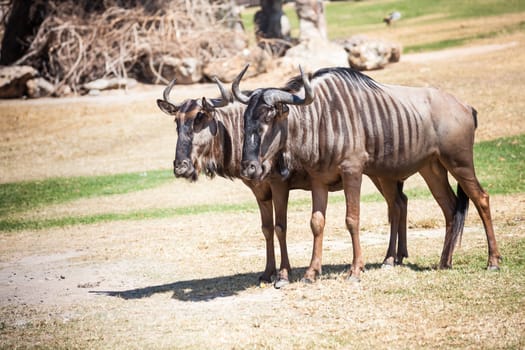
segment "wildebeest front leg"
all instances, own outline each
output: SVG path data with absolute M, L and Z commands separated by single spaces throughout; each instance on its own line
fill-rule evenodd
M 325 219 L 328 195 L 328 189 L 324 184 L 313 182 L 312 185 L 312 214 L 310 223 L 313 236 L 313 247 L 312 256 L 309 268 L 307 270 L 303 278 L 303 282 L 309 283 L 315 281 L 317 276 L 322 273 L 322 250 L 323 236 L 325 224 Z
M 271 200 L 262 200 L 256 199 L 259 207 L 262 225 L 261 226 L 265 238 L 266 244 L 266 265 L 265 269 L 263 273 L 259 278 L 259 283 L 264 282 L 271 283 L 272 279 L 276 273 L 276 266 L 274 246 L 274 236 L 273 213 L 273 206 Z
M 272 185 L 272 195 L 275 213 L 275 233 L 277 236 L 279 242 L 281 255 L 281 262 L 275 283 L 275 288 L 281 288 L 288 284 L 291 272 L 291 268 L 288 255 L 286 238 L 287 226 L 287 209 L 289 194 L 288 185 L 284 182 L 277 182 Z
M 359 281 L 360 277 L 360 273 L 364 270 L 364 261 L 360 245 L 359 230 L 360 200 L 360 192 L 362 180 L 362 174 L 355 172 L 343 172 L 343 184 L 346 203 L 346 213 L 345 222 L 351 236 L 353 251 L 353 261 L 349 271 L 348 278 L 350 279 Z

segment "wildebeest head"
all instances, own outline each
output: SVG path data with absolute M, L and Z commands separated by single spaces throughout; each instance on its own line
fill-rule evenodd
M 272 88 L 258 89 L 252 92 L 249 96 L 242 93 L 239 87 L 239 83 L 247 69 L 248 64 L 235 79 L 232 84 L 232 90 L 235 97 L 242 103 L 248 105 L 244 114 L 244 135 L 241 168 L 241 176 L 250 180 L 262 180 L 269 174 L 275 158 L 283 155 L 286 144 L 288 132 L 287 118 L 289 111 L 288 105 L 302 105 L 311 103 L 313 99 L 313 91 L 306 75 L 299 66 L 304 88 L 304 99 L 295 94 L 284 90 Z
M 174 163 L 174 175 L 177 177 L 183 177 L 194 181 L 197 180 L 199 173 L 206 165 L 200 161 L 205 158 L 210 151 L 213 137 L 217 134 L 218 126 L 215 116 L 215 108 L 226 106 L 231 100 L 231 95 L 221 82 L 217 78 L 215 81 L 221 92 L 222 97 L 218 99 L 208 99 L 204 97 L 201 99 L 188 99 L 179 104 L 169 101 L 169 94 L 175 83 L 175 79 L 169 83 L 163 94 L 163 99 L 158 99 L 157 104 L 160 109 L 169 115 L 174 115 L 178 135 Z

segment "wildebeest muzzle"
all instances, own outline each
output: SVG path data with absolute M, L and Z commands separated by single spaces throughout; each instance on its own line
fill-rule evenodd
M 179 160 L 180 159 L 175 159 L 173 163 L 174 165 L 174 175 L 177 177 L 192 178 L 195 172 L 195 171 L 194 167 L 192 163 L 189 159 L 185 159 Z

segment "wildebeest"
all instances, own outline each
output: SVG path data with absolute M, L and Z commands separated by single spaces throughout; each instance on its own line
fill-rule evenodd
M 162 99 L 157 100 L 158 107 L 166 113 L 175 117 L 178 135 L 174 165 L 175 176 L 196 180 L 201 171 L 210 176 L 217 175 L 228 178 L 241 178 L 241 163 L 243 121 L 242 117 L 246 108 L 245 105 L 235 102 L 230 103 L 231 93 L 217 80 L 217 84 L 221 93 L 221 99 L 189 99 L 179 103 L 170 102 L 169 95 L 176 81 L 171 82 L 164 91 Z M 267 283 L 276 272 L 273 237 L 275 231 L 279 241 L 281 252 L 281 265 L 277 275 L 276 288 L 288 283 L 290 268 L 286 245 L 287 207 L 289 191 L 293 189 L 311 190 L 308 173 L 299 167 L 295 168 L 291 167 L 283 168 L 280 160 L 264 181 L 242 180 L 250 188 L 256 198 L 260 213 L 263 233 L 266 241 L 266 267 L 259 279 Z M 407 200 L 402 191 L 402 182 L 381 179 L 372 177 L 373 181 L 388 201 L 391 226 L 391 238 L 385 261 L 385 265 L 392 265 L 396 262 L 401 264 L 404 257 L 408 256 L 406 244 L 406 210 Z M 342 190 L 342 181 L 338 178 L 327 187 L 329 191 Z M 399 247 L 396 254 L 396 237 L 399 232 Z M 287 172 L 286 179 L 282 178 L 279 169 Z M 274 225 L 273 210 L 275 210 L 275 227 Z
M 364 267 L 359 236 L 359 205 L 362 174 L 402 181 L 419 170 L 445 214 L 446 224 L 445 242 L 440 263 L 441 268 L 451 267 L 454 245 L 463 228 L 464 217 L 454 216 L 455 212 L 466 212 L 469 197 L 474 203 L 485 226 L 489 252 L 488 269 L 497 269 L 500 257 L 492 225 L 488 195 L 481 187 L 475 175 L 473 160 L 474 135 L 477 124 L 477 112 L 451 95 L 433 88 L 416 88 L 381 84 L 361 73 L 348 68 L 327 68 L 315 72 L 310 80 L 305 73 L 291 80 L 284 89 L 258 89 L 247 95 L 239 91 L 239 83 L 248 66 L 233 81 L 232 87 L 235 97 L 247 105 L 244 117 L 244 136 L 241 175 L 250 180 L 264 179 L 268 172 L 268 167 L 275 155 L 282 152 L 290 167 L 300 166 L 308 172 L 312 185 L 313 210 L 311 220 L 315 240 L 322 240 L 322 231 L 313 227 L 324 227 L 328 184 L 342 179 L 346 203 L 346 225 L 352 238 L 353 256 L 349 277 L 358 279 Z M 320 268 L 321 252 L 315 245 L 309 273 L 313 274 Z M 458 180 L 458 195 L 457 200 L 448 182 L 447 170 Z

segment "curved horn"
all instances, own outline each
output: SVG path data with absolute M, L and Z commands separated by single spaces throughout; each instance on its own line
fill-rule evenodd
M 299 64 L 299 68 L 303 82 L 305 92 L 305 96 L 303 102 L 301 103 L 306 105 L 312 103 L 313 101 L 314 94 L 307 74 L 303 71 L 300 65 Z
M 170 104 L 174 107 L 173 112 L 177 112 L 178 109 L 180 109 L 181 104 L 176 104 L 170 101 L 169 100 L 169 95 L 172 89 L 176 82 L 176 81 L 175 77 L 168 85 L 164 90 L 163 95 L 164 101 Z
M 232 88 L 233 94 L 238 101 L 244 104 L 248 104 L 249 100 L 249 96 L 248 96 L 244 94 L 240 91 L 239 86 L 240 81 L 247 70 L 249 66 L 249 64 L 247 64 L 243 70 L 240 73 L 234 80 L 232 83 Z
M 214 107 L 218 108 L 219 107 L 223 107 L 229 104 L 232 100 L 232 96 L 230 92 L 224 85 L 217 77 L 212 78 L 217 85 L 221 93 L 222 98 L 214 99 L 210 100 L 213 106 Z
M 169 99 L 169 95 L 171 91 L 171 90 L 175 84 L 176 83 L 176 79 L 174 78 L 168 85 L 164 90 L 163 95 L 163 97 L 166 102 L 170 102 Z
M 270 90 L 270 94 L 267 101 L 270 104 L 274 105 L 278 103 L 281 103 L 297 105 L 305 105 L 309 104 L 313 102 L 313 91 L 306 73 L 302 69 L 300 65 L 299 68 L 300 72 L 303 82 L 305 94 L 304 98 L 300 98 L 299 96 L 282 90 L 274 89 Z

